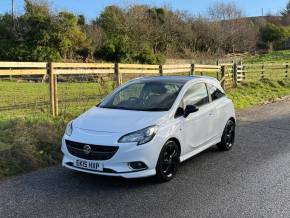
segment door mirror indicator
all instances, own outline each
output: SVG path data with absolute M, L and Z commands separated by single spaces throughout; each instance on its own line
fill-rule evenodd
M 187 105 L 184 112 L 184 117 L 186 118 L 187 117 L 192 113 L 194 113 L 198 111 L 199 109 L 197 106 L 193 105 Z

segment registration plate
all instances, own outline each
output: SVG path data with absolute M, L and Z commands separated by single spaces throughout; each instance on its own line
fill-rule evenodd
M 78 160 L 78 158 L 75 162 L 75 166 L 80 168 L 92 170 L 97 171 L 103 171 L 103 164 L 98 162 L 92 161 L 82 160 Z

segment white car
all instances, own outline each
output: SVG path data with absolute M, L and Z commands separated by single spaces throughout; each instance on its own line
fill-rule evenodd
M 63 166 L 70 169 L 83 172 L 111 176 L 119 176 L 127 178 L 133 178 L 155 176 L 161 181 L 168 181 L 174 177 L 178 168 L 178 164 L 212 146 L 217 144 L 218 148 L 225 151 L 231 149 L 234 143 L 236 118 L 232 101 L 226 96 L 218 80 L 208 77 L 164 76 L 135 79 L 118 88 L 108 96 L 98 105 L 92 108 L 69 123 L 62 141 Z

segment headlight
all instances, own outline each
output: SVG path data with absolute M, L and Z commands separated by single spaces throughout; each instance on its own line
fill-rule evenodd
M 157 126 L 151 126 L 137 131 L 135 132 L 130 133 L 123 136 L 117 141 L 120 143 L 124 143 L 137 142 L 137 145 L 141 145 L 146 143 L 152 140 L 156 133 L 158 128 Z
M 70 121 L 67 126 L 65 132 L 65 133 L 67 136 L 71 136 L 73 131 L 73 124 L 72 126 L 73 122 L 71 121 Z

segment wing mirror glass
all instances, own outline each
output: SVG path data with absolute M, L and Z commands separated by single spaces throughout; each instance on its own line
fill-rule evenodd
M 186 118 L 187 117 L 192 113 L 194 113 L 198 111 L 199 109 L 197 106 L 193 105 L 187 105 L 184 111 L 184 117 Z

